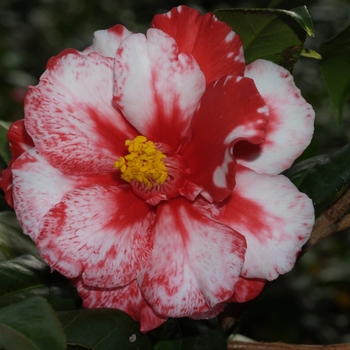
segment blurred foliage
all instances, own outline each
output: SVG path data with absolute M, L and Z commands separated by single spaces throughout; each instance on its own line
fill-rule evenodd
M 159 0 L 0 0 L 0 120 L 14 121 L 23 117 L 23 102 L 28 85 L 35 85 L 43 72 L 48 59 L 69 46 L 81 50 L 90 45 L 94 30 L 107 28 L 117 23 L 124 24 L 129 30 L 145 32 L 154 14 L 169 11 L 172 7 L 182 4 L 197 8 L 203 12 L 226 8 L 278 8 L 288 10 L 300 6 L 306 5 L 314 22 L 315 37 L 307 39 L 305 46 L 318 52 L 324 42 L 343 30 L 348 26 L 350 18 L 350 2 L 346 0 L 307 0 L 303 1 L 275 0 L 240 0 L 236 1 L 196 0 L 179 2 L 174 0 L 163 1 Z M 304 256 L 293 271 L 271 284 L 263 294 L 251 306 L 241 325 L 240 333 L 257 340 L 297 343 L 324 344 L 350 341 L 350 239 L 349 232 L 344 232 L 323 241 Z M 349 100 L 345 103 L 341 125 L 336 124 L 332 116 L 333 111 L 326 87 L 321 77 L 318 60 L 301 57 L 293 70 L 297 86 L 301 89 L 303 95 L 313 106 L 316 111 L 316 121 L 315 136 L 310 146 L 300 160 L 323 154 L 329 154 L 350 143 L 350 115 Z M 11 254 L 19 247 L 13 247 L 11 242 L 6 242 Z

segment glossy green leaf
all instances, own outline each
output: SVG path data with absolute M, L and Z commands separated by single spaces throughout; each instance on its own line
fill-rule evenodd
M 75 311 L 61 312 L 57 314 L 63 326 L 69 346 L 79 346 L 94 350 L 135 350 L 139 349 L 146 350 L 151 350 L 153 348 L 147 336 L 139 332 L 139 324 L 133 320 L 130 316 L 119 310 L 113 309 L 84 309 Z
M 49 301 L 53 308 L 57 310 L 67 310 L 76 309 L 81 303 L 75 288 L 71 285 L 67 279 L 57 273 L 50 273 L 50 269 L 42 260 L 30 255 L 24 255 L 14 259 L 0 262 L 0 308 L 34 296 L 39 296 L 43 297 Z
M 46 300 L 40 297 L 34 297 L 0 309 L 0 347 L 9 350 L 19 350 L 23 349 L 30 350 L 65 350 L 65 336 L 63 330 L 55 313 Z
M 320 63 L 321 71 L 331 99 L 333 110 L 337 122 L 341 122 L 342 113 L 344 106 L 350 95 L 350 25 L 338 35 L 321 45 L 320 52 L 323 58 Z
M 344 187 L 350 183 L 350 143 L 331 154 L 327 155 L 322 155 L 314 157 L 296 164 L 284 172 L 284 175 L 288 177 L 298 188 L 300 191 L 305 193 L 313 200 L 314 204 L 318 204 L 334 195 Z
M 7 133 L 9 128 L 11 124 L 11 122 L 7 122 L 2 120 L 0 120 L 0 156 L 4 161 L 7 165 L 10 161 L 12 156 L 10 151 L 7 137 Z
M 28 236 L 24 235 L 14 213 L 12 212 L 7 211 L 3 212 L 0 212 L 0 261 L 11 259 L 24 254 L 30 254 L 35 256 L 39 258 L 40 255 L 35 245 Z
M 209 320 L 195 320 L 187 318 L 183 318 L 179 319 L 170 319 L 157 330 L 156 343 L 154 347 L 155 350 L 185 350 L 189 349 L 196 350 L 227 350 L 227 338 L 225 332 L 216 318 Z
M 181 339 L 171 340 L 167 341 L 163 341 L 156 344 L 154 348 L 156 350 L 185 350 L 189 349 L 194 350 L 227 350 L 227 344 L 226 337 L 223 330 L 216 329 L 208 333 L 190 337 L 185 337 Z
M 314 30 L 311 18 L 306 7 L 299 7 L 292 11 L 268 9 L 231 9 L 219 10 L 215 12 L 216 17 L 220 20 L 228 24 L 241 38 L 243 42 L 244 51 L 246 62 L 249 63 L 258 59 L 267 59 L 285 67 L 290 71 L 298 59 L 303 49 L 303 45 L 306 38 L 306 34 L 313 35 Z

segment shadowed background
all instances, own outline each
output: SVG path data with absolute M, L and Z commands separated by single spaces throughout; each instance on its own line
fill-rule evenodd
M 350 18 L 350 2 L 345 0 L 285 1 L 234 1 L 198 0 L 190 1 L 121 0 L 0 0 L 0 119 L 11 121 L 23 118 L 23 102 L 28 85 L 36 85 L 48 59 L 68 47 L 81 50 L 91 44 L 94 30 L 105 29 L 117 23 L 124 24 L 129 30 L 145 33 L 154 14 L 169 11 L 172 7 L 184 4 L 205 12 L 221 8 L 238 7 L 271 7 L 288 9 L 306 4 L 315 24 L 315 38 L 308 38 L 305 46 L 317 51 L 321 43 L 330 38 L 348 25 Z M 242 322 L 239 332 L 256 340 L 311 344 L 322 344 L 350 342 L 350 243 L 349 232 L 343 232 L 321 242 L 301 259 L 291 273 L 281 277 L 268 288 L 252 305 Z M 332 115 L 332 110 L 326 89 L 321 77 L 317 61 L 313 59 L 301 58 L 294 70 L 296 83 L 305 98 L 316 109 L 316 128 L 314 140 L 302 158 L 331 152 L 350 142 L 350 114 L 349 103 L 345 106 L 342 125 L 336 124 Z M 2 209 L 6 208 L 4 204 L 0 204 Z

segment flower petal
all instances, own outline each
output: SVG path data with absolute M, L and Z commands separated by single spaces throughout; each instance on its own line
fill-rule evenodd
M 35 148 L 21 155 L 14 163 L 12 167 L 13 179 L 13 187 L 14 207 L 18 219 L 23 229 L 24 233 L 29 235 L 35 241 L 39 232 L 39 225 L 41 220 L 48 210 L 60 201 L 64 193 L 73 189 L 76 185 L 75 179 L 68 177 L 64 175 L 54 168 L 42 157 L 38 154 Z
M 132 282 L 126 286 L 114 289 L 95 289 L 85 285 L 80 278 L 75 284 L 78 290 L 79 295 L 83 298 L 83 306 L 86 308 L 114 308 L 125 312 L 135 320 L 140 323 L 140 331 L 145 333 L 153 329 L 158 327 L 165 322 L 167 318 L 164 318 L 154 312 L 152 308 L 147 304 L 141 294 L 140 290 L 136 281 Z
M 208 13 L 203 16 L 198 11 L 185 6 L 180 6 L 165 14 L 156 15 L 150 26 L 160 29 L 175 39 L 180 52 L 188 52 L 192 54 L 198 63 L 205 75 L 207 83 L 215 81 L 221 77 L 228 75 L 243 76 L 245 65 L 243 50 L 241 40 L 237 34 L 233 32 L 229 26 L 222 22 L 217 20 L 214 14 Z
M 6 168 L 1 171 L 0 180 L 0 187 L 4 192 L 4 197 L 9 206 L 13 207 L 14 206 L 13 199 L 13 194 L 12 190 L 13 186 L 12 181 L 12 167 L 13 161 L 10 161 L 10 162 L 7 168 Z
M 13 188 L 12 179 L 12 166 L 15 160 L 24 152 L 34 147 L 34 143 L 26 131 L 24 125 L 24 120 L 19 120 L 12 123 L 8 131 L 7 136 L 9 143 L 10 149 L 12 154 L 12 158 L 6 169 L 2 170 L 0 178 L 0 186 L 3 190 L 5 194 L 5 199 L 8 204 L 12 207 L 14 206 L 13 199 L 12 186 Z
M 236 185 L 232 195 L 223 204 L 223 212 L 218 219 L 246 237 L 247 243 L 247 250 L 243 269 L 241 276 L 248 278 L 258 278 L 273 280 L 280 274 L 288 272 L 294 265 L 298 254 L 310 235 L 314 222 L 314 209 L 311 200 L 304 194 L 299 192 L 289 179 L 281 175 L 270 175 L 260 174 L 238 165 L 236 176 Z
M 275 175 L 290 167 L 294 161 L 304 150 L 310 143 L 314 131 L 313 123 L 315 114 L 311 106 L 302 97 L 298 88 L 294 85 L 292 76 L 287 70 L 269 61 L 262 60 L 258 60 L 247 66 L 245 76 L 252 78 L 265 101 L 269 109 L 270 115 L 270 121 L 266 129 L 267 133 L 265 142 L 258 145 L 253 145 L 244 141 L 237 144 L 234 151 L 237 162 L 257 172 Z
M 115 174 L 103 174 L 99 176 L 85 177 L 68 176 L 63 174 L 53 167 L 52 167 L 34 148 L 24 153 L 12 164 L 14 209 L 25 234 L 29 234 L 35 242 L 39 231 L 39 225 L 41 220 L 48 211 L 61 200 L 63 195 L 76 187 L 90 185 L 94 183 L 118 184 Z
M 150 228 L 155 214 L 144 201 L 135 196 L 129 186 L 122 186 L 116 187 L 105 185 L 95 185 L 88 187 L 75 189 L 64 195 L 61 201 L 45 215 L 41 225 L 41 232 L 37 239 L 37 245 L 42 256 L 52 268 L 57 270 L 69 278 L 74 278 L 82 274 L 83 283 L 93 287 L 108 288 L 122 286 L 137 278 L 144 267 L 152 249 L 152 240 Z
M 181 139 L 187 135 L 188 130 L 193 113 L 205 89 L 205 78 L 194 58 L 188 53 L 178 53 L 174 39 L 157 29 L 149 29 L 147 33 L 147 38 L 141 34 L 134 34 L 125 39 L 117 53 L 115 69 L 115 90 L 114 101 L 133 126 L 141 133 L 154 142 L 164 142 L 176 149 Z
M 48 68 L 41 78 L 39 85 L 31 88 L 27 95 L 25 106 L 25 126 L 37 149 L 50 163 L 64 173 L 72 175 L 88 175 L 112 171 L 114 162 L 125 150 L 124 139 L 136 137 L 136 133 L 112 105 L 113 77 L 113 59 L 100 56 L 96 53 L 84 55 L 71 50 L 51 59 L 48 64 Z
M 245 249 L 245 241 L 243 237 L 233 230 L 208 216 L 206 210 L 182 197 L 178 197 L 166 203 L 158 204 L 156 218 L 154 226 L 154 246 L 141 286 L 142 294 L 155 311 L 164 316 L 173 317 L 180 317 L 204 313 L 215 307 L 219 303 L 228 299 L 232 294 L 240 273 L 243 262 Z
M 193 191 L 198 192 L 198 188 L 193 187 L 192 182 L 203 189 L 202 193 L 208 200 L 221 201 L 232 192 L 235 182 L 234 176 L 235 160 L 232 155 L 232 145 L 239 140 L 246 140 L 253 143 L 261 143 L 265 137 L 265 129 L 268 122 L 268 112 L 265 103 L 256 89 L 253 80 L 246 78 L 228 76 L 220 79 L 214 83 L 209 85 L 192 120 L 191 127 L 192 134 L 190 143 L 181 153 L 190 169 L 189 183 L 184 190 L 184 195 L 191 199 Z
M 10 148 L 13 158 L 18 158 L 22 153 L 31 149 L 34 145 L 33 141 L 27 132 L 24 126 L 24 119 L 18 120 L 12 123 L 8 131 L 7 136 L 9 143 Z
M 235 290 L 233 295 L 228 301 L 228 302 L 232 302 L 241 303 L 249 301 L 257 297 L 262 291 L 265 286 L 266 282 L 266 280 L 260 279 L 250 279 L 240 276 L 239 280 L 235 287 Z
M 220 313 L 224 311 L 226 304 L 227 303 L 218 303 L 220 304 L 216 304 L 213 308 L 206 312 L 199 314 L 189 316 L 189 318 L 196 320 L 210 319 L 217 316 Z
M 90 52 L 96 52 L 103 56 L 108 57 L 115 57 L 117 49 L 119 48 L 123 40 L 127 37 L 132 34 L 132 33 L 123 26 L 119 24 L 105 30 L 99 30 L 94 32 L 94 38 L 92 47 Z

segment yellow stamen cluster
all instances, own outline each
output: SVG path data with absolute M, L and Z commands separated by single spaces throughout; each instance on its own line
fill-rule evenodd
M 154 185 L 163 184 L 168 176 L 167 170 L 163 160 L 167 156 L 158 150 L 152 141 L 148 141 L 146 137 L 142 136 L 138 136 L 133 140 L 126 140 L 124 145 L 128 146 L 128 150 L 129 154 L 124 157 L 120 157 L 119 161 L 114 162 L 114 166 L 121 171 L 121 178 L 128 182 L 132 180 L 136 180 L 150 187 Z

